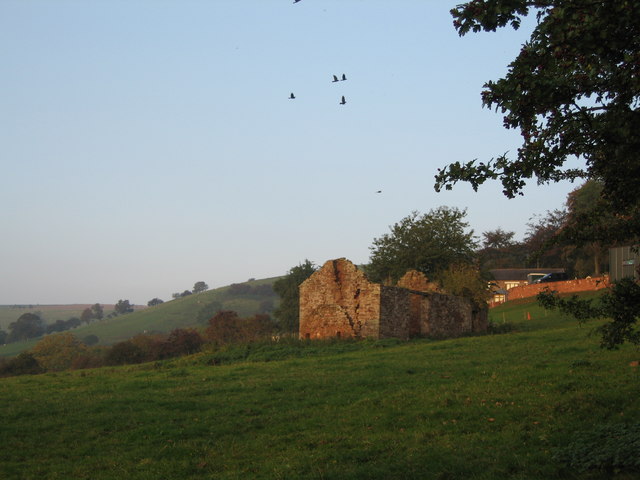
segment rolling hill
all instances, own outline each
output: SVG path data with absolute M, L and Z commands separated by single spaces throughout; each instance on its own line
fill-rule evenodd
M 75 336 L 81 339 L 89 335 L 96 335 L 102 344 L 106 345 L 127 339 L 139 333 L 168 332 L 176 328 L 193 327 L 206 324 L 207 307 L 214 312 L 219 309 L 235 311 L 242 317 L 272 310 L 277 305 L 279 298 L 269 288 L 279 277 L 255 280 L 214 289 L 165 302 L 159 305 L 142 309 L 132 313 L 98 321 L 70 330 Z M 12 343 L 0 347 L 0 356 L 13 356 L 32 347 L 39 339 L 29 341 Z M 60 307 L 59 311 L 75 314 L 76 310 Z M 19 310 L 18 316 L 28 310 Z M 40 306 L 34 306 L 34 310 L 38 310 Z

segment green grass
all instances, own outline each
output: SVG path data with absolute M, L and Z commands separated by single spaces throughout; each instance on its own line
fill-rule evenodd
M 573 321 L 536 311 L 530 303 L 493 309 L 492 317 L 511 323 L 515 329 L 512 333 L 436 341 L 326 342 L 245 348 L 224 357 L 229 364 L 210 366 L 215 351 L 172 361 L 144 365 L 0 379 L 0 478 L 7 479 L 359 479 L 548 479 L 637 478 L 637 472 L 577 472 L 560 463 L 555 456 L 580 432 L 589 432 L 597 426 L 640 422 L 639 371 L 628 364 L 640 357 L 636 348 L 626 347 L 614 352 L 600 350 L 597 340 Z M 533 320 L 524 320 L 529 310 Z
M 269 297 L 261 295 L 233 295 L 229 293 L 229 286 L 216 289 L 165 302 L 159 305 L 141 310 L 128 314 L 96 322 L 71 330 L 74 335 L 81 339 L 88 335 L 96 335 L 100 340 L 100 344 L 107 345 L 130 338 L 140 333 L 149 332 L 169 332 L 174 329 L 197 326 L 197 320 L 198 312 L 207 304 L 213 302 L 219 302 L 224 310 L 234 310 L 242 317 L 250 316 L 259 312 L 261 302 L 270 298 L 277 306 L 278 296 Z M 0 356 L 14 356 L 32 347 L 39 340 L 31 340 L 27 342 L 18 342 L 0 346 Z M 279 277 L 246 282 L 253 286 L 265 284 L 273 284 Z M 13 321 L 28 310 L 20 309 Z M 37 305 L 33 310 L 38 310 Z

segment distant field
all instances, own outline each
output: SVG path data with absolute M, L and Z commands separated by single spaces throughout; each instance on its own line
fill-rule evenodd
M 26 313 L 38 313 L 41 318 L 48 324 L 53 323 L 57 320 L 66 320 L 73 317 L 79 318 L 84 309 L 91 307 L 93 304 L 72 304 L 70 305 L 0 305 L 0 328 L 6 331 L 9 324 L 16 321 L 20 316 Z M 115 305 L 108 305 L 102 304 L 106 315 L 113 311 Z
M 613 437 L 598 438 L 603 428 L 623 433 L 640 422 L 640 378 L 638 349 L 625 346 L 617 351 L 601 350 L 590 332 L 597 322 L 584 327 L 524 302 L 493 309 L 492 318 L 514 329 L 511 333 L 444 340 L 337 342 L 260 345 L 204 353 L 171 361 L 134 366 L 0 379 L 0 478 L 10 480 L 207 479 L 390 479 L 555 480 L 638 479 L 640 466 L 582 471 L 582 466 L 616 460 L 630 466 L 637 457 L 638 432 L 622 442 Z M 573 443 L 581 439 L 590 439 L 592 451 Z
M 198 314 L 206 306 L 215 302 L 224 310 L 233 310 L 243 317 L 260 312 L 262 302 L 271 301 L 274 307 L 278 305 L 278 297 L 251 293 L 235 294 L 230 291 L 230 287 L 226 286 L 177 299 L 152 307 L 138 307 L 140 310 L 133 313 L 99 321 L 71 330 L 74 335 L 81 339 L 88 335 L 96 335 L 102 344 L 110 344 L 127 339 L 139 333 L 152 332 L 168 332 L 176 328 L 181 328 L 198 326 Z M 0 307 L 0 318 L 10 318 L 7 325 L 28 311 L 41 311 L 48 323 L 56 320 L 79 316 L 86 305 L 74 305 L 72 309 L 63 309 L 71 306 L 53 306 L 49 309 L 44 306 L 33 306 L 33 309 L 18 309 L 11 307 Z M 0 346 L 0 356 L 14 356 L 34 345 L 38 340 L 32 340 L 28 342 L 19 342 Z M 279 277 L 264 279 L 242 283 L 251 287 L 265 285 L 272 285 Z M 112 310 L 114 305 L 107 306 Z

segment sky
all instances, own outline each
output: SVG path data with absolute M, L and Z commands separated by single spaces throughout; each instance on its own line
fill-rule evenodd
M 458 184 L 452 191 L 436 193 L 433 187 L 436 170 L 454 161 L 486 160 L 506 152 L 515 153 L 520 143 L 518 132 L 503 129 L 501 114 L 482 107 L 480 94 L 485 81 L 500 79 L 530 33 L 531 23 L 520 29 L 458 36 L 449 11 L 459 1 L 427 0 L 215 0 L 1 0 L 0 13 L 0 304 L 116 303 L 120 298 L 141 305 L 156 297 L 166 300 L 203 280 L 212 288 L 257 278 L 277 277 L 307 259 L 318 265 L 341 256 L 359 264 L 368 262 L 373 240 L 389 232 L 389 227 L 414 211 L 425 213 L 442 205 L 467 210 L 467 220 L 477 236 L 500 227 L 523 239 L 529 218 L 563 206 L 567 194 L 578 185 L 567 183 L 539 186 L 533 180 L 521 198 L 505 199 L 498 182 L 484 184 L 476 194 L 468 184 Z M 345 73 L 347 81 L 334 83 L 331 76 Z

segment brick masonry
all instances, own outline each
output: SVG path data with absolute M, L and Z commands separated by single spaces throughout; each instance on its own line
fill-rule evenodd
M 564 281 L 525 285 L 512 288 L 508 290 L 507 300 L 512 300 L 533 297 L 547 288 L 560 293 L 573 293 L 585 291 L 591 291 L 600 290 L 606 288 L 610 285 L 608 276 L 597 277 Z
M 428 281 L 424 275 L 415 271 L 410 271 L 394 286 L 381 285 L 369 281 L 363 272 L 347 259 L 342 258 L 328 261 L 300 286 L 300 327 L 299 334 L 301 338 L 330 338 L 335 337 L 380 338 L 392 337 L 405 339 L 417 336 L 450 337 L 486 330 L 488 325 L 486 309 L 476 308 L 469 299 L 448 295 L 439 291 L 436 285 Z

